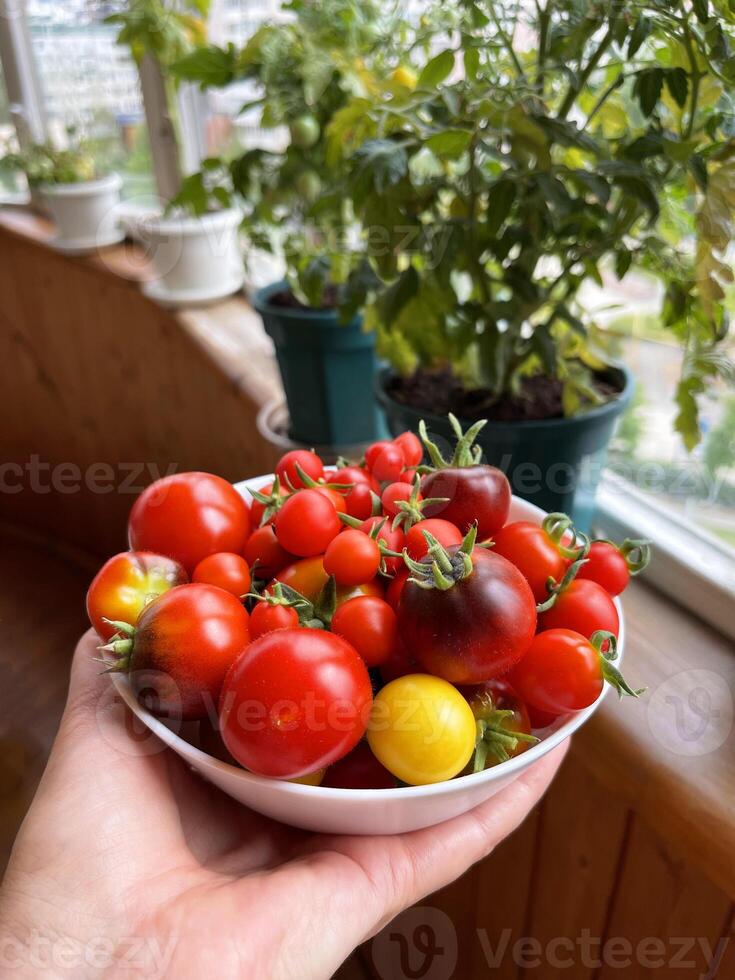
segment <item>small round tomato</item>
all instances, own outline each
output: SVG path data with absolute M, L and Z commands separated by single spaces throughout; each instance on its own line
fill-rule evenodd
M 291 587 L 312 602 L 316 601 L 327 582 L 329 577 L 324 568 L 322 556 L 297 560 L 279 571 L 274 580 Z M 338 605 L 358 595 L 373 595 L 383 597 L 384 591 L 379 581 L 375 579 L 369 582 L 353 587 L 337 587 L 337 601 Z M 271 591 L 270 584 L 267 591 Z
M 261 636 L 282 629 L 293 629 L 299 627 L 299 617 L 297 611 L 292 607 L 282 603 L 271 603 L 265 600 L 256 603 L 250 615 L 250 625 L 251 639 L 256 639 Z
M 356 586 L 372 580 L 378 572 L 381 556 L 379 547 L 376 541 L 358 530 L 347 528 L 329 543 L 324 556 L 324 567 L 326 572 L 334 577 L 337 584 L 343 586 Z
M 539 629 L 544 630 L 561 628 L 575 631 L 589 639 L 597 631 L 608 631 L 617 637 L 619 630 L 619 616 L 612 598 L 602 587 L 593 581 L 576 578 L 558 595 L 552 607 L 539 616 Z
M 244 556 L 251 570 L 253 577 L 263 580 L 271 579 L 283 568 L 294 561 L 295 557 L 285 550 L 278 541 L 273 524 L 267 524 L 256 529 L 252 534 L 245 545 Z
M 538 633 L 522 660 L 512 671 L 511 682 L 521 698 L 534 708 L 553 716 L 579 711 L 593 703 L 603 690 L 603 674 L 601 669 L 599 652 L 585 636 L 568 629 L 551 629 Z
M 592 542 L 586 561 L 577 574 L 577 578 L 595 581 L 611 595 L 616 596 L 623 592 L 628 585 L 631 575 L 635 575 L 647 567 L 650 560 L 650 547 L 648 541 L 628 539 L 619 547 L 609 541 L 601 540 Z
M 384 490 L 381 496 L 381 500 L 385 514 L 390 518 L 395 518 L 401 509 L 397 506 L 399 502 L 405 502 L 410 499 L 413 491 L 412 484 L 398 481 L 388 485 Z M 421 500 L 420 494 L 417 500 Z
M 462 534 L 456 526 L 445 520 L 432 518 L 421 521 L 413 525 L 406 534 L 405 546 L 411 558 L 418 560 L 426 555 L 429 547 L 423 533 L 425 531 L 432 535 L 443 547 L 449 547 L 461 544 L 463 538 Z
M 277 514 L 275 524 L 276 533 L 279 543 L 288 551 L 303 558 L 322 554 L 332 540 L 342 530 L 342 524 L 333 503 L 317 489 L 306 489 L 299 491 L 287 499 Z
M 250 645 L 247 655 L 239 658 L 227 675 L 220 701 L 220 727 L 224 743 L 235 758 L 247 769 L 262 775 L 288 779 L 299 777 L 330 765 L 347 754 L 357 743 L 364 733 L 372 702 L 372 688 L 367 668 L 352 646 L 340 637 L 325 631 L 299 628 L 281 630 L 262 636 Z
M 319 481 L 324 475 L 324 466 L 322 461 L 313 451 L 299 450 L 293 450 L 288 452 L 279 460 L 275 472 L 282 483 L 294 489 L 302 489 L 305 485 L 298 472 L 297 467 L 313 481 Z
M 373 513 L 375 501 L 373 492 L 370 486 L 365 482 L 354 483 L 351 489 L 344 494 L 344 512 L 360 521 L 368 519 Z
M 542 527 L 527 521 L 517 521 L 503 527 L 493 535 L 493 550 L 514 564 L 522 573 L 528 582 L 538 603 L 543 602 L 550 597 L 547 585 L 550 579 L 557 584 L 562 580 L 568 566 L 568 560 L 559 550 L 558 545 Z
M 247 563 L 242 556 L 232 553 L 222 552 L 209 556 L 201 561 L 194 570 L 191 581 L 205 583 L 224 589 L 239 598 L 244 597 L 251 589 L 251 574 Z
M 371 444 L 367 449 L 365 453 L 365 466 L 368 471 L 372 473 L 373 466 L 378 457 L 387 447 L 392 446 L 392 443 L 388 440 L 380 440 Z
M 330 476 L 330 482 L 339 485 L 355 485 L 361 483 L 366 483 L 375 493 L 379 494 L 380 490 L 380 485 L 378 482 L 367 469 L 356 466 L 349 466 L 336 469 Z
M 181 563 L 189 574 L 204 557 L 223 551 L 241 553 L 250 533 L 250 512 L 242 497 L 229 482 L 215 475 L 199 472 L 191 472 L 171 475 L 156 481 L 146 488 L 133 505 L 128 524 L 129 543 L 132 550 L 150 551 L 170 557 Z
M 421 462 L 423 458 L 423 446 L 419 438 L 412 431 L 404 431 L 392 441 L 402 450 L 406 466 L 412 468 L 418 466 Z
M 394 481 L 399 479 L 401 473 L 405 467 L 405 461 L 403 453 L 400 447 L 393 443 L 387 443 L 374 458 L 370 468 L 373 475 L 379 482 Z
M 368 742 L 373 753 L 382 765 L 400 780 L 411 785 L 422 785 L 450 779 L 463 770 L 474 751 L 476 732 L 475 718 L 467 702 L 456 688 L 440 678 L 424 674 L 412 674 L 390 681 L 376 696 L 368 728 Z
M 215 586 L 201 583 L 191 583 L 175 587 L 163 593 L 143 609 L 134 630 L 110 642 L 108 648 L 120 658 L 116 667 L 129 673 L 130 683 L 143 705 L 156 715 L 178 717 L 188 720 L 203 718 L 215 710 L 226 672 L 250 642 L 248 612 L 232 594 Z
M 386 600 L 393 609 L 397 610 L 405 584 L 410 574 L 409 570 L 405 567 L 398 570 L 392 579 L 386 591 Z
M 377 597 L 369 596 L 359 596 L 344 602 L 337 610 L 332 618 L 331 631 L 342 636 L 354 647 L 369 667 L 379 666 L 386 661 L 396 646 L 397 624 L 396 614 L 387 602 Z
M 361 741 L 349 754 L 329 767 L 323 780 L 322 785 L 334 788 L 357 789 L 383 789 L 394 788 L 398 785 L 396 779 L 375 757 L 366 741 Z
M 475 772 L 494 766 L 520 754 L 536 741 L 531 734 L 531 724 L 526 706 L 505 678 L 497 678 L 479 686 L 460 688 L 467 700 L 478 723 L 478 731 L 473 768 Z
M 376 540 L 384 542 L 386 548 L 399 554 L 404 550 L 406 536 L 401 528 L 392 528 L 391 523 L 384 517 L 376 516 L 363 521 L 359 530 L 367 535 L 376 534 Z M 405 567 L 402 558 L 384 557 L 385 567 L 389 573 L 394 573 Z M 374 530 L 381 525 L 379 532 Z
M 489 465 L 480 464 L 465 466 L 448 466 L 429 473 L 423 477 L 421 487 L 424 498 L 437 498 L 443 501 L 428 506 L 425 511 L 427 517 L 444 519 L 456 525 L 464 533 L 476 522 L 478 530 L 478 540 L 490 539 L 505 523 L 510 510 L 511 492 L 509 481 L 502 471 Z
M 140 613 L 151 600 L 174 586 L 187 582 L 186 572 L 179 563 L 169 558 L 148 552 L 131 551 L 119 554 L 109 559 L 97 573 L 88 590 L 86 600 L 87 613 L 91 624 L 103 640 L 108 640 L 118 631 L 104 620 L 120 621 L 133 625 L 137 622 Z

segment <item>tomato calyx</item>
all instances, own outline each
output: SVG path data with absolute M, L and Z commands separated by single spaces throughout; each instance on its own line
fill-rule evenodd
M 112 662 L 105 658 L 95 658 L 101 663 L 105 664 L 106 669 L 103 673 L 127 672 L 129 667 L 134 643 L 135 627 L 123 621 L 111 620 L 103 618 L 103 622 L 112 627 L 117 631 L 107 643 L 96 647 L 100 653 L 112 653 L 117 659 Z
M 423 589 L 438 589 L 446 592 L 472 573 L 474 565 L 471 557 L 477 534 L 477 526 L 475 523 L 470 529 L 457 549 L 450 553 L 429 531 L 421 531 L 428 545 L 427 554 L 418 561 L 410 557 L 404 548 L 403 558 L 406 565 L 412 573 L 408 580 Z
M 398 511 L 392 522 L 392 530 L 400 528 L 407 531 L 416 524 L 425 519 L 424 511 L 427 506 L 449 503 L 449 497 L 439 497 L 422 499 L 420 494 L 421 484 L 421 477 L 418 472 L 414 480 L 410 497 L 406 500 L 397 500 L 395 505 Z
M 575 532 L 582 540 L 581 548 L 577 548 L 577 559 L 570 564 L 561 580 L 557 582 L 551 577 L 547 580 L 546 586 L 550 596 L 544 601 L 536 605 L 537 614 L 545 612 L 552 608 L 560 594 L 564 592 L 575 578 L 582 567 L 587 561 L 591 543 L 588 537 L 581 532 Z
M 260 526 L 267 524 L 278 512 L 288 498 L 288 496 L 282 492 L 281 487 L 280 477 L 276 476 L 273 482 L 269 493 L 266 494 L 252 488 L 248 488 L 252 498 L 262 505 L 264 509 L 261 519 Z
M 617 692 L 621 699 L 625 696 L 630 696 L 636 698 L 640 697 L 645 692 L 646 688 L 633 690 L 623 676 L 621 672 L 614 662 L 618 658 L 617 641 L 615 634 L 605 630 L 597 630 L 590 638 L 589 642 L 597 652 L 603 677 Z
M 481 464 L 482 454 L 482 448 L 474 443 L 479 433 L 487 423 L 487 419 L 478 420 L 464 433 L 458 420 L 453 414 L 449 413 L 448 418 L 457 440 L 453 456 L 449 461 L 445 460 L 439 448 L 429 437 L 424 419 L 419 422 L 419 435 L 433 465 L 418 467 L 418 472 L 426 473 L 435 470 L 450 468 L 461 468 L 477 466 Z
M 626 539 L 620 545 L 615 546 L 625 560 L 629 573 L 633 576 L 638 574 L 646 568 L 650 562 L 651 558 L 650 540 L 644 539 Z
M 485 770 L 488 755 L 494 756 L 498 762 L 509 761 L 521 741 L 533 745 L 541 740 L 536 736 L 504 727 L 504 722 L 514 718 L 515 712 L 511 709 L 498 709 L 494 707 L 492 699 L 488 698 L 489 706 L 476 721 L 477 735 L 473 760 L 473 774 Z
M 314 629 L 323 629 L 332 618 L 325 619 L 320 604 L 324 591 L 329 585 L 330 579 L 325 585 L 315 603 L 311 601 L 291 586 L 276 580 L 271 587 L 271 591 L 262 594 L 250 593 L 248 597 L 273 606 L 281 605 L 292 608 L 297 612 L 301 626 Z M 336 586 L 335 588 L 335 606 L 336 604 Z M 329 577 L 333 583 L 333 577 Z
M 322 479 L 316 480 L 308 475 L 301 467 L 298 463 L 295 463 L 295 469 L 303 485 L 302 487 L 294 487 L 286 475 L 285 482 L 291 493 L 297 492 L 300 488 L 317 489 L 321 488 L 334 490 L 340 492 L 344 492 L 348 491 L 354 487 L 354 483 L 338 483 L 328 482 Z
M 547 514 L 541 525 L 542 529 L 556 547 L 557 551 L 565 558 L 575 561 L 585 556 L 589 549 L 590 543 L 586 536 L 576 530 L 570 517 L 563 513 L 556 512 Z M 564 545 L 564 539 L 567 535 L 572 539 L 572 545 Z M 575 544 L 578 538 L 582 538 L 582 546 Z
M 391 579 L 395 576 L 388 569 L 386 561 L 387 558 L 403 558 L 403 554 L 390 549 L 383 538 L 379 537 L 387 522 L 387 517 L 375 523 L 366 533 L 368 537 L 376 542 L 380 551 L 381 559 L 378 573 L 383 576 Z M 357 530 L 361 530 L 365 522 L 344 513 L 338 512 L 340 520 L 349 527 Z

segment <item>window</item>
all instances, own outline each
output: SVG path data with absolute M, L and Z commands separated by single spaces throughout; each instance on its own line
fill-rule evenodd
M 0 156 L 18 150 L 18 146 L 15 128 L 12 119 L 4 81 L 0 74 Z M 24 202 L 27 198 L 27 188 L 21 174 L 0 168 L 0 202 L 7 203 Z
M 117 170 L 124 179 L 124 194 L 128 197 L 144 195 L 153 190 L 150 154 L 136 66 L 125 49 L 115 43 L 115 28 L 104 24 L 104 18 L 120 4 L 100 0 L 68 0 L 63 4 L 53 0 L 28 0 L 27 13 L 33 51 L 39 74 L 50 137 L 63 141 L 68 130 L 74 130 L 92 144 L 100 170 Z

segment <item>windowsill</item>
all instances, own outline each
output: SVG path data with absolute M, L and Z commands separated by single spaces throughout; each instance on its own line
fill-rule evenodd
M 668 552 L 664 541 L 650 578 L 634 582 L 624 600 L 627 623 L 626 675 L 634 687 L 647 686 L 650 693 L 639 701 L 619 704 L 612 692 L 596 716 L 576 737 L 575 746 L 582 759 L 665 836 L 694 859 L 716 881 L 735 897 L 735 867 L 731 858 L 735 850 L 735 739 L 729 714 L 735 689 L 735 657 L 730 642 L 683 607 L 680 594 L 674 602 L 651 587 L 650 580 L 665 585 L 665 578 L 685 596 L 694 595 L 692 582 L 683 583 L 680 559 Z M 179 326 L 215 366 L 230 388 L 245 392 L 260 408 L 281 394 L 271 343 L 244 296 L 238 295 L 208 308 L 159 313 L 167 325 Z M 135 292 L 150 274 L 140 250 L 127 243 L 90 258 L 64 259 L 109 280 L 111 275 Z M 31 259 L 40 281 L 53 227 L 38 217 L 12 208 L 0 212 L 2 236 L 38 243 L 39 254 Z M 686 737 L 697 730 L 700 691 L 707 692 L 713 684 L 717 699 L 705 713 L 704 741 Z M 710 615 L 710 587 L 704 577 L 694 576 L 701 583 L 694 599 L 697 615 Z M 717 602 L 721 627 L 732 619 L 732 599 L 723 594 Z M 630 497 L 617 495 L 619 508 L 631 516 Z M 721 734 L 704 754 L 686 754 L 697 750 L 721 730 Z M 636 513 L 634 529 L 637 534 L 645 533 Z M 614 513 L 603 491 L 602 508 Z M 124 295 L 117 296 L 116 303 L 125 303 Z

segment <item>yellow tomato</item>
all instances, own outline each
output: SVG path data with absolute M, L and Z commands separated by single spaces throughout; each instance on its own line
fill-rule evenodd
M 419 785 L 450 779 L 462 771 L 472 755 L 475 746 L 476 726 L 473 714 L 466 700 L 454 686 L 440 678 L 424 674 L 413 674 L 398 678 L 385 686 L 375 698 L 367 735 L 371 750 L 384 767 L 405 783 Z
M 288 781 L 305 785 L 317 786 L 320 785 L 326 772 L 326 768 L 323 768 L 316 771 L 288 780 Z

